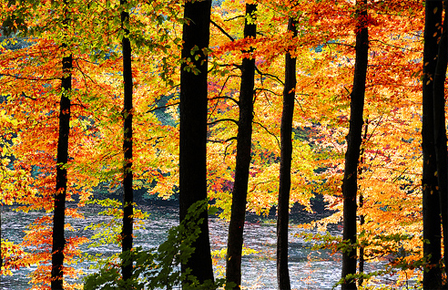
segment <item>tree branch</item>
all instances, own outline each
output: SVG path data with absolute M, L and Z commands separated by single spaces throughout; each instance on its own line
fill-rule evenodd
M 210 23 L 214 25 L 219 30 L 233 42 L 234 41 L 236 40 L 230 35 L 220 26 L 212 20 L 210 18 Z
M 224 156 L 223 160 L 225 163 L 225 159 L 228 154 L 227 151 L 229 147 L 230 147 L 233 142 L 231 142 L 227 144 L 224 151 Z M 227 140 L 229 141 L 233 141 L 233 140 L 237 141 L 237 137 L 233 137 Z
M 175 103 L 163 106 L 157 107 L 156 107 L 145 112 L 145 113 L 149 113 L 153 112 L 157 110 L 169 108 L 170 107 L 179 105 L 180 102 L 177 102 Z
M 209 71 L 208 69 L 208 72 L 214 71 L 213 70 L 216 66 L 223 67 L 227 67 L 231 66 L 237 68 L 237 69 L 241 69 L 241 65 L 235 64 L 219 64 L 215 62 L 214 62 L 212 67 Z
M 226 118 L 224 119 L 220 119 L 207 123 L 208 126 L 216 124 L 220 122 L 231 122 L 237 125 L 238 127 L 238 121 L 234 120 L 235 119 Z
M 234 20 L 238 18 L 245 18 L 245 15 L 239 15 L 225 20 L 223 21 L 230 21 Z
M 262 76 L 266 76 L 276 80 L 283 86 L 284 86 L 284 83 L 279 77 L 268 73 L 264 73 L 259 70 L 257 66 L 255 68 L 258 73 Z
M 275 138 L 277 143 L 280 149 L 281 144 L 280 146 L 280 141 L 276 135 L 268 130 L 265 126 L 260 123 L 256 121 L 253 121 L 253 123 L 259 126 L 267 132 L 267 133 Z
M 211 98 L 208 100 L 223 99 L 228 99 L 232 101 L 238 105 L 239 105 L 239 101 L 231 97 L 227 96 L 218 96 L 216 97 Z
M 210 98 L 210 100 L 225 98 L 223 99 L 229 99 L 233 101 L 238 105 L 239 105 L 239 101 L 238 101 L 235 99 L 231 97 L 225 96 L 221 96 L 222 93 L 228 81 L 232 75 L 231 75 L 227 77 L 224 83 L 221 87 L 221 89 L 217 97 Z
M 282 96 L 282 94 L 277 93 L 269 89 L 263 88 L 256 88 L 255 91 L 264 91 L 269 92 L 277 96 Z
M 37 98 L 32 97 L 25 94 L 25 92 L 22 92 L 21 95 L 22 96 L 28 99 L 30 99 L 34 101 L 38 100 L 37 99 Z
M 236 137 L 231 137 L 231 138 L 223 140 L 219 140 L 207 139 L 207 142 L 214 143 L 226 143 L 231 141 L 236 140 Z

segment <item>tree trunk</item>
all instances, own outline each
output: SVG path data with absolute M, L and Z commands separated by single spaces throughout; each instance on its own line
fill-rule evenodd
M 282 290 L 291 290 L 288 263 L 288 238 L 289 216 L 289 205 L 291 181 L 292 141 L 292 125 L 294 109 L 294 105 L 296 81 L 296 58 L 291 57 L 291 53 L 287 52 L 285 58 L 285 83 L 283 93 L 283 109 L 281 123 L 281 154 L 279 180 L 278 212 L 277 225 L 277 276 L 278 288 Z M 295 38 L 297 35 L 297 31 L 296 22 L 290 17 L 288 24 L 288 31 L 292 32 Z
M 124 91 L 124 107 L 123 111 L 124 125 L 124 134 L 123 147 L 124 155 L 123 178 L 123 208 L 122 239 L 122 252 L 131 251 L 133 244 L 133 172 L 132 168 L 133 130 L 132 124 L 133 110 L 133 90 L 132 71 L 131 48 L 130 42 L 127 36 L 129 31 L 126 27 L 129 23 L 129 13 L 124 10 L 121 13 L 121 24 L 124 31 L 125 35 L 122 39 L 123 69 Z M 131 278 L 133 270 L 132 261 L 123 261 L 122 268 L 122 275 L 124 280 Z M 123 7 L 128 2 L 125 0 L 121 0 L 120 3 Z
M 202 1 L 187 1 L 185 5 L 184 18 L 190 20 L 183 25 L 183 37 L 182 60 L 188 60 L 193 64 L 193 68 L 189 67 L 184 61 L 181 66 L 180 113 L 180 221 L 184 219 L 190 206 L 195 202 L 207 199 L 206 168 L 207 108 L 207 57 L 204 50 L 208 48 L 209 42 L 209 31 L 211 7 L 211 0 Z M 200 224 L 201 232 L 199 237 L 192 246 L 196 249 L 186 264 L 182 264 L 182 272 L 185 273 L 187 269 L 191 269 L 191 275 L 196 276 L 200 283 L 209 280 L 213 281 L 213 273 L 209 239 L 208 218 L 207 212 L 205 211 L 199 216 L 205 220 Z
M 68 158 L 68 142 L 70 127 L 69 128 L 70 116 L 70 101 L 71 81 L 72 55 L 62 58 L 62 65 L 63 75 L 61 87 L 62 92 L 60 102 L 58 146 L 57 153 L 56 192 L 54 196 L 53 234 L 52 255 L 51 286 L 51 290 L 58 290 L 63 289 L 63 268 L 65 239 L 64 235 L 65 215 L 65 207 L 67 183 L 67 171 L 66 166 Z
M 440 289 L 441 283 L 441 275 L 439 264 L 441 257 L 441 240 L 440 217 L 440 202 L 437 187 L 438 187 L 436 173 L 436 155 L 434 143 L 435 138 L 434 134 L 433 81 L 436 64 L 438 41 L 440 34 L 438 27 L 441 23 L 442 19 L 442 2 L 436 1 L 427 1 L 425 11 L 424 51 L 423 56 L 423 107 L 422 130 L 423 170 L 422 182 L 423 188 L 423 238 L 426 242 L 423 245 L 424 256 L 429 258 L 427 267 L 423 273 L 423 289 Z
M 228 235 L 226 274 L 227 280 L 236 284 L 235 289 L 240 289 L 241 281 L 241 261 L 243 242 L 243 235 L 246 207 L 249 170 L 251 158 L 251 143 L 252 129 L 254 88 L 255 62 L 255 58 L 243 58 L 241 69 L 242 71 L 240 88 L 239 109 L 239 115 L 237 141 L 237 149 L 234 184 L 232 194 L 231 216 Z M 244 38 L 256 38 L 255 12 L 256 14 L 257 4 L 246 4 L 246 17 L 244 29 Z
M 365 247 L 363 246 L 359 246 L 359 253 L 358 270 L 359 274 L 363 274 L 365 270 L 364 271 L 365 261 L 364 253 Z M 362 193 L 360 193 L 359 198 L 359 207 L 362 208 L 364 204 L 364 198 Z M 361 226 L 365 224 L 365 217 L 364 215 L 360 215 L 360 224 Z M 358 282 L 358 286 L 361 287 L 364 281 L 364 278 L 360 277 Z
M 0 203 L 0 273 L 3 269 L 3 246 L 1 242 L 2 238 L 2 220 L 3 204 Z
M 365 259 L 364 254 L 364 246 L 359 246 L 359 253 L 358 270 L 359 274 L 363 274 L 364 272 Z M 365 163 L 364 152 L 364 146 L 361 150 L 360 155 L 360 163 L 358 167 L 358 174 L 361 175 L 363 171 L 362 167 Z M 362 138 L 362 142 L 366 142 L 367 138 L 368 128 L 368 120 L 366 120 L 366 123 L 364 127 L 364 134 Z M 357 207 L 362 208 L 364 204 L 364 197 L 362 192 L 360 192 L 359 195 L 359 203 Z M 365 223 L 365 216 L 360 214 L 359 218 L 360 222 L 360 226 L 364 225 Z M 358 281 L 358 287 L 361 287 L 364 281 L 365 280 L 361 277 Z
M 447 184 L 448 180 L 447 159 L 447 142 L 445 118 L 445 83 L 447 67 L 448 54 L 448 43 L 447 39 L 448 21 L 447 9 L 448 5 L 448 1 L 444 1 L 445 11 L 444 17 L 443 32 L 440 39 L 439 44 L 437 62 L 434 75 L 433 88 L 434 128 L 435 146 L 437 169 L 438 186 L 442 221 L 443 239 L 443 243 L 444 249 L 448 249 L 448 209 L 447 204 L 448 188 Z M 444 251 L 444 257 L 446 257 L 446 251 Z
M 367 0 L 358 0 L 356 4 L 358 6 L 357 11 L 358 22 L 356 32 L 356 52 L 353 88 L 351 95 L 350 112 L 350 122 L 349 133 L 347 137 L 347 151 L 345 157 L 345 168 L 342 189 L 344 202 L 343 203 L 343 240 L 348 242 L 352 245 L 343 251 L 342 256 L 342 278 L 344 280 L 341 286 L 341 290 L 357 289 L 355 279 L 346 279 L 347 275 L 356 275 L 357 253 L 356 243 L 357 237 L 357 177 L 363 121 L 363 114 L 367 67 L 368 63 L 368 30 L 366 21 L 367 15 Z

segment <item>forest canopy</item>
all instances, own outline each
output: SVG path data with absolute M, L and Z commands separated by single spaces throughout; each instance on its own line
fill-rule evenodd
M 320 241 L 321 246 L 343 254 L 341 289 L 357 289 L 369 284 L 375 274 L 364 274 L 362 264 L 366 261 L 384 261 L 384 271 L 376 274 L 399 273 L 398 287 L 412 277 L 417 277 L 425 289 L 440 289 L 446 282 L 443 246 L 448 226 L 445 100 L 447 1 L 400 0 L 311 0 L 204 1 L 120 0 L 81 1 L 77 0 L 1 1 L 0 90 L 0 203 L 24 212 L 37 211 L 44 213 L 30 225 L 22 241 L 15 243 L 1 239 L 2 275 L 12 275 L 12 269 L 37 265 L 30 281 L 35 289 L 69 289 L 83 286 L 68 283 L 65 277 L 76 278 L 83 273 L 69 262 L 82 255 L 79 245 L 92 242 L 82 235 L 64 236 L 71 226 L 63 223 L 65 217 L 83 218 L 81 208 L 91 203 L 107 204 L 96 198 L 99 192 L 116 192 L 123 204 L 112 201 L 108 213 L 122 220 L 122 228 L 114 238 L 124 252 L 133 251 L 132 230 L 145 215 L 138 209 L 137 190 L 146 197 L 179 198 L 181 220 L 186 219 L 189 206 L 205 198 L 218 209 L 219 217 L 230 221 L 227 263 L 227 286 L 238 289 L 241 279 L 241 265 L 231 265 L 241 254 L 245 212 L 267 215 L 272 208 L 278 209 L 279 230 L 281 218 L 289 222 L 288 210 L 298 202 L 307 212 L 313 212 L 311 200 L 322 198 L 330 215 L 302 226 L 320 230 L 311 239 Z M 180 261 L 183 274 L 189 268 L 200 283 L 214 281 L 210 257 L 193 251 L 192 258 Z M 211 250 L 208 244 L 207 215 L 206 210 L 194 219 L 203 221 L 192 247 Z M 343 225 L 343 236 L 331 237 L 324 234 L 329 224 Z M 138 268 L 121 263 L 120 270 L 125 281 L 132 278 Z M 175 282 L 197 285 L 193 278 Z M 279 276 L 279 288 L 290 283 Z M 193 259 L 205 259 L 201 267 Z M 240 225 L 241 233 L 232 231 Z

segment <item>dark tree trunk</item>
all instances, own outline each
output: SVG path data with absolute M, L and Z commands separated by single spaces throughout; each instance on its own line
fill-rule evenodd
M 358 268 L 359 274 L 363 274 L 365 270 L 364 269 L 365 263 L 364 250 L 365 250 L 364 246 L 360 246 L 359 249 L 359 255 Z M 364 197 L 362 193 L 360 193 L 359 198 L 359 206 L 360 208 L 363 207 L 364 201 Z M 365 219 L 364 215 L 361 215 L 360 218 L 360 224 L 361 226 L 365 224 Z M 365 280 L 361 277 L 358 282 L 358 286 L 361 287 L 364 281 Z
M 207 126 L 207 57 L 204 53 L 204 49 L 208 48 L 209 42 L 209 33 L 211 6 L 211 0 L 188 2 L 185 3 L 184 18 L 190 20 L 183 25 L 183 38 L 182 59 L 191 61 L 194 66 L 191 70 L 184 61 L 181 66 L 180 115 L 180 221 L 184 219 L 190 206 L 195 202 L 207 199 L 206 170 L 206 148 Z M 205 220 L 200 225 L 201 231 L 200 236 L 192 246 L 196 249 L 186 264 L 182 264 L 182 271 L 191 270 L 191 275 L 196 276 L 201 283 L 207 280 L 213 281 L 213 273 L 209 239 L 208 216 L 205 210 L 200 216 Z M 194 55 L 190 54 L 194 50 Z M 194 57 L 198 55 L 198 60 Z
M 124 125 L 124 136 L 123 147 L 124 155 L 123 178 L 123 208 L 122 239 L 122 252 L 131 251 L 133 244 L 133 174 L 132 165 L 133 129 L 132 125 L 133 109 L 133 103 L 132 99 L 133 95 L 132 66 L 130 41 L 127 37 L 129 31 L 126 27 L 129 23 L 129 14 L 124 9 L 121 13 L 121 24 L 124 31 L 125 35 L 122 39 L 123 69 L 124 91 L 124 107 L 123 111 Z M 122 268 L 122 275 L 124 280 L 131 278 L 133 270 L 132 261 L 124 261 Z M 121 0 L 120 3 L 123 7 L 127 1 Z
M 347 151 L 345 157 L 345 168 L 342 189 L 344 202 L 343 203 L 343 240 L 350 242 L 352 246 L 342 252 L 342 277 L 344 280 L 341 286 L 341 290 L 357 289 L 355 279 L 345 279 L 346 275 L 356 274 L 357 254 L 357 249 L 355 245 L 357 240 L 357 194 L 358 186 L 357 181 L 358 165 L 359 161 L 363 120 L 364 99 L 366 83 L 366 77 L 368 61 L 368 31 L 366 21 L 367 15 L 366 0 L 358 0 L 356 4 L 358 12 L 357 13 L 358 22 L 356 31 L 356 52 L 353 90 L 351 94 L 350 113 L 350 122 L 349 133 L 347 137 Z
M 4 205 L 0 204 L 0 273 L 3 269 L 3 246 L 1 242 L 2 236 L 2 229 L 1 231 L 2 223 L 1 225 L 2 215 L 3 206 Z
M 241 69 L 242 71 L 240 88 L 239 109 L 239 115 L 237 141 L 237 150 L 234 185 L 232 193 L 232 197 L 231 216 L 228 236 L 226 274 L 227 280 L 236 284 L 235 289 L 239 289 L 241 284 L 241 261 L 243 241 L 243 235 L 246 207 L 249 172 L 251 157 L 251 142 L 253 113 L 255 62 L 255 58 L 243 58 Z M 244 38 L 256 38 L 256 25 L 254 21 L 257 5 L 255 4 L 246 4 L 246 19 L 244 29 Z M 253 20 L 249 23 L 248 18 Z
M 3 267 L 3 246 L 1 242 L 2 238 L 2 216 L 3 206 L 4 205 L 0 204 L 0 272 L 2 271 Z
M 437 187 L 438 187 L 436 173 L 436 155 L 434 142 L 435 138 L 434 134 L 433 81 L 436 64 L 438 41 L 440 34 L 438 27 L 441 23 L 442 19 L 442 2 L 436 1 L 427 1 L 425 11 L 424 51 L 423 56 L 423 107 L 422 130 L 423 170 L 422 182 L 423 188 L 423 239 L 429 242 L 423 245 L 424 256 L 429 257 L 428 266 L 423 273 L 423 289 L 439 289 L 441 285 L 441 275 L 439 264 L 441 257 L 441 239 L 440 216 L 440 202 Z
M 63 75 L 61 87 L 62 92 L 60 102 L 58 146 L 57 153 L 56 192 L 54 196 L 53 234 L 52 255 L 51 286 L 51 290 L 58 290 L 63 289 L 63 268 L 65 239 L 64 235 L 65 217 L 65 207 L 67 183 L 67 171 L 66 166 L 68 158 L 68 142 L 70 127 L 69 128 L 70 116 L 70 101 L 71 81 L 72 55 L 62 58 L 62 65 Z
M 359 251 L 358 272 L 363 275 L 364 271 L 365 260 L 364 253 L 364 246 L 359 246 Z M 358 168 L 358 174 L 361 175 L 363 171 L 362 165 L 363 166 L 365 162 L 364 153 L 364 146 L 361 150 L 360 155 L 360 164 Z M 364 135 L 361 139 L 365 142 L 367 140 L 368 126 L 368 120 L 366 120 L 366 123 L 364 129 Z M 362 208 L 364 204 L 364 197 L 362 192 L 360 192 L 359 195 L 359 205 L 358 203 L 359 208 Z M 360 214 L 359 218 L 360 222 L 360 226 L 364 225 L 365 223 L 365 216 Z M 365 280 L 361 277 L 358 281 L 358 286 L 361 287 L 364 281 Z
M 443 237 L 443 243 L 444 249 L 448 249 L 448 211 L 447 202 L 448 188 L 447 184 L 448 180 L 447 159 L 447 142 L 445 118 L 445 83 L 447 67 L 448 54 L 448 43 L 447 39 L 448 21 L 447 9 L 448 5 L 448 1 L 444 1 L 445 11 L 443 30 L 439 43 L 438 54 L 433 83 L 433 92 L 434 124 L 435 150 L 436 154 L 438 186 L 442 221 Z M 443 257 L 447 257 L 445 253 Z
M 291 290 L 288 263 L 288 238 L 289 216 L 289 208 L 291 180 L 292 140 L 292 125 L 294 109 L 294 105 L 296 81 L 296 58 L 291 57 L 291 53 L 287 52 L 285 58 L 285 83 L 283 93 L 283 108 L 281 122 L 281 154 L 279 180 L 278 212 L 277 225 L 277 276 L 278 288 L 282 290 Z M 292 32 L 295 38 L 297 35 L 297 31 L 296 22 L 290 17 L 288 24 L 288 31 Z

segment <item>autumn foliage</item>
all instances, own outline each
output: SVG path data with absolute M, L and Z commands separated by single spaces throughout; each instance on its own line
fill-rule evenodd
M 322 195 L 333 214 L 304 226 L 325 231 L 328 225 L 340 223 L 342 218 L 342 184 L 349 123 L 350 95 L 352 91 L 357 23 L 355 1 L 295 1 L 272 0 L 244 1 L 226 0 L 212 2 L 209 49 L 202 52 L 208 56 L 207 196 L 221 209 L 220 217 L 230 219 L 237 143 L 241 65 L 243 58 L 256 60 L 253 112 L 251 156 L 246 210 L 265 215 L 277 204 L 280 160 L 280 129 L 286 51 L 297 60 L 294 116 L 293 125 L 290 205 L 301 203 L 307 211 L 313 211 L 310 200 L 317 195 Z M 2 239 L 2 275 L 11 275 L 16 268 L 39 265 L 30 280 L 35 289 L 48 289 L 51 265 L 51 220 L 56 179 L 56 157 L 62 58 L 68 54 L 73 54 L 69 159 L 66 165 L 68 180 L 66 215 L 76 218 L 83 218 L 79 210 L 100 186 L 113 189 L 120 185 L 123 163 L 122 97 L 123 93 L 120 16 L 120 1 L 66 1 L 29 1 L 2 1 L 0 19 L 4 25 L 0 50 L 0 201 L 2 205 L 15 205 L 19 211 L 38 211 L 43 214 L 27 228 L 23 239 L 18 245 Z M 386 261 L 386 272 L 398 272 L 403 281 L 412 276 L 420 277 L 425 264 L 422 236 L 422 151 L 421 147 L 422 93 L 422 62 L 424 19 L 424 0 L 367 1 L 368 18 L 362 20 L 369 29 L 369 60 L 366 83 L 363 134 L 358 180 L 358 193 L 363 195 L 363 204 L 357 208 L 365 222 L 358 226 L 358 245 L 363 245 L 366 259 Z M 181 59 L 183 14 L 183 1 L 156 1 L 130 1 L 129 38 L 131 42 L 134 91 L 133 126 L 133 158 L 134 188 L 146 188 L 149 194 L 167 198 L 176 193 L 179 179 L 179 106 L 180 64 L 190 67 L 188 61 Z M 82 271 L 70 262 L 80 256 L 79 244 L 88 243 L 87 238 L 75 234 L 67 241 L 65 275 L 76 278 Z M 243 38 L 245 3 L 257 3 L 257 38 Z M 61 33 L 64 8 L 71 16 L 68 32 Z M 295 37 L 287 29 L 288 18 L 295 19 L 298 31 Z M 327 241 L 327 246 L 339 251 L 343 245 Z

